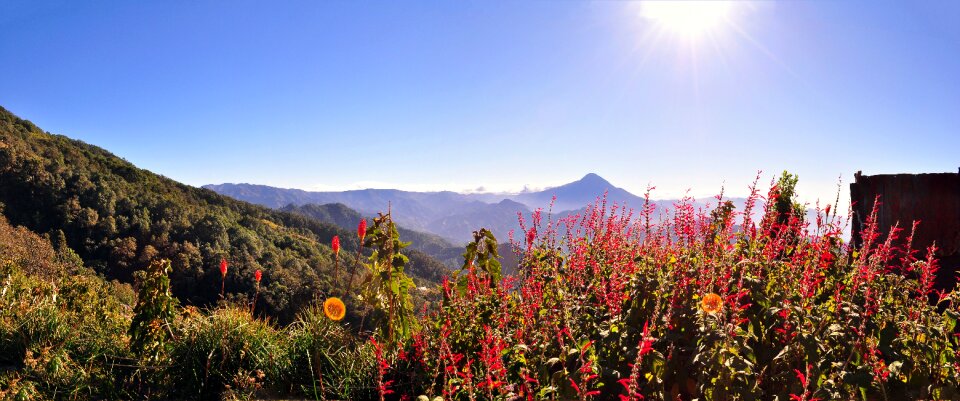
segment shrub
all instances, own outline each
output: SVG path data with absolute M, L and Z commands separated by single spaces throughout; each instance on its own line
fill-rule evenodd
M 7 264 L 2 270 L 3 281 L 0 298 L 0 364 L 15 368 L 0 373 L 0 398 L 9 397 L 20 399 L 111 398 L 124 397 L 123 369 L 116 366 L 129 359 L 123 327 L 129 322 L 128 305 L 121 304 L 110 292 L 116 289 L 95 277 L 79 276 L 62 285 L 41 280 L 34 276 L 25 275 L 14 265 Z
M 405 274 L 404 268 L 409 259 L 400 251 L 409 244 L 400 241 L 398 232 L 390 213 L 373 218 L 374 224 L 366 230 L 364 245 L 374 248 L 367 264 L 363 264 L 370 271 L 363 284 L 362 299 L 373 309 L 386 315 L 385 319 L 381 318 L 378 333 L 382 338 L 386 338 L 391 346 L 407 339 L 417 326 L 412 306 L 410 291 L 414 286 L 414 281 Z
M 166 260 L 152 262 L 146 270 L 137 272 L 135 276 L 138 281 L 138 300 L 134 309 L 134 315 L 129 328 L 131 350 L 146 363 L 156 363 L 165 355 L 171 330 L 170 326 L 176 313 L 177 301 L 171 296 L 168 275 L 170 271 L 170 262 Z
M 269 321 L 254 318 L 247 308 L 227 306 L 212 310 L 209 315 L 189 312 L 177 325 L 177 338 L 172 347 L 168 383 L 174 396 L 207 399 L 219 398 L 224 393 L 236 398 L 248 398 L 260 391 L 275 390 L 284 372 L 289 370 L 289 362 L 283 336 Z

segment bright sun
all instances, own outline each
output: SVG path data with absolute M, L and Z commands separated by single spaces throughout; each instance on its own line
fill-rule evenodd
M 734 5 L 734 1 L 706 0 L 701 1 L 690 0 L 686 1 L 644 1 L 640 3 L 642 16 L 651 20 L 665 29 L 689 38 L 694 38 L 714 29 L 728 22 Z

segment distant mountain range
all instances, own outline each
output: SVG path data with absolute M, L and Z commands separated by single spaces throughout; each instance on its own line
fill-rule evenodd
M 608 204 L 615 203 L 637 209 L 643 206 L 644 199 L 612 184 L 597 174 L 591 173 L 574 182 L 540 191 L 511 194 L 494 194 L 490 193 L 464 194 L 449 191 L 433 192 L 415 192 L 392 189 L 370 189 L 335 192 L 313 192 L 296 189 L 286 189 L 254 184 L 233 184 L 205 185 L 204 188 L 241 200 L 274 208 L 297 212 L 322 220 L 336 223 L 337 215 L 345 212 L 340 208 L 297 208 L 309 205 L 341 204 L 344 208 L 356 210 L 359 214 L 351 217 L 355 220 L 359 215 L 374 216 L 390 207 L 395 221 L 405 229 L 434 234 L 456 245 L 472 240 L 472 232 L 482 227 L 490 229 L 504 243 L 510 231 L 519 231 L 518 212 L 528 217 L 533 209 L 552 207 L 553 215 L 562 216 L 577 212 L 600 199 L 605 193 Z M 673 206 L 674 200 L 651 201 L 660 208 Z M 741 207 L 742 199 L 735 199 L 736 206 Z

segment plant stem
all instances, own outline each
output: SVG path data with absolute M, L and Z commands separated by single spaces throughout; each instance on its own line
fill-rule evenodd
M 351 290 L 354 277 L 359 264 L 362 257 L 362 253 L 363 241 L 361 240 L 359 244 L 357 256 L 355 260 L 354 266 L 351 272 L 350 277 L 348 281 L 348 285 L 343 295 L 344 299 L 349 294 Z
M 251 307 L 251 316 L 253 316 L 255 311 L 255 308 L 259 292 L 259 283 L 257 283 L 256 286 L 255 294 Z

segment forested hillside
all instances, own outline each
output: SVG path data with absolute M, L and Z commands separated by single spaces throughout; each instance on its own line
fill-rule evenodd
M 462 262 L 463 247 L 454 245 L 437 235 L 398 227 L 398 231 L 402 239 L 411 243 L 408 251 L 419 251 L 428 255 L 452 268 L 458 267 Z M 308 204 L 299 206 L 291 204 L 279 210 L 292 213 L 315 219 L 321 222 L 331 223 L 345 229 L 353 228 L 360 219 L 364 218 L 360 213 L 340 203 L 331 204 Z M 470 233 L 471 229 L 464 232 Z
M 221 274 L 218 266 L 222 257 L 230 263 L 225 283 L 226 299 L 240 299 L 253 291 L 255 269 L 264 273 L 258 312 L 287 320 L 316 296 L 330 295 L 346 281 L 345 268 L 338 277 L 331 277 L 333 256 L 328 245 L 335 234 L 341 237 L 344 251 L 340 255 L 340 264 L 352 265 L 358 243 L 355 232 L 295 214 L 276 211 L 219 195 L 209 190 L 191 187 L 142 169 L 100 148 L 59 135 L 52 135 L 0 107 L 0 203 L 11 224 L 24 226 L 37 233 L 49 235 L 55 247 L 66 246 L 76 252 L 85 264 L 109 279 L 131 282 L 134 272 L 147 266 L 151 260 L 166 258 L 172 261 L 171 283 L 174 294 L 187 304 L 208 305 L 220 297 Z M 442 265 L 424 254 L 411 250 L 411 276 L 437 280 L 443 272 Z

